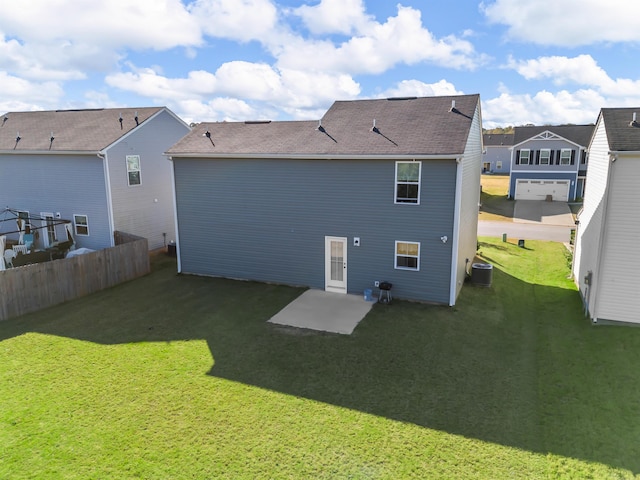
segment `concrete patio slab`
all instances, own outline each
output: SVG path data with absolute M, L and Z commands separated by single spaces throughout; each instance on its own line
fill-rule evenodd
M 517 200 L 514 207 L 514 215 L 513 222 L 518 223 L 529 223 L 560 226 L 575 227 L 575 221 L 567 202 L 553 202 L 530 200 Z
M 357 325 L 371 309 L 375 302 L 365 301 L 363 296 L 334 293 L 311 289 L 306 291 L 268 321 L 275 324 L 342 334 L 351 334 Z

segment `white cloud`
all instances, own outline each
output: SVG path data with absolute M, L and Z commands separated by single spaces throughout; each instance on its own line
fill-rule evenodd
M 534 124 L 538 125 L 551 124 L 586 124 L 595 122 L 600 108 L 606 105 L 606 99 L 595 90 L 586 89 L 573 92 L 564 90 L 554 93 L 545 90 L 534 95 L 502 93 L 499 97 L 482 101 L 483 119 L 483 127 L 488 128 L 499 126 Z
M 428 84 L 417 80 L 404 80 L 400 82 L 394 87 L 383 92 L 380 96 L 383 97 L 395 97 L 416 96 L 420 97 L 429 96 L 440 96 L 459 95 L 464 93 L 457 90 L 453 84 L 443 79 L 438 82 L 432 84 Z
M 361 73 L 379 74 L 401 63 L 410 65 L 425 62 L 456 69 L 473 69 L 483 62 L 484 58 L 476 53 L 471 43 L 453 36 L 438 39 L 422 25 L 421 12 L 416 9 L 399 5 L 397 16 L 388 18 L 384 24 L 371 21 L 360 27 L 360 33 L 337 46 L 330 40 L 307 40 L 300 37 L 289 36 L 278 39 L 278 43 L 270 45 L 272 52 L 277 58 L 279 67 L 300 70 L 315 70 L 341 72 L 353 74 Z
M 81 43 L 110 48 L 128 47 L 134 49 L 153 49 L 162 50 L 181 45 L 199 45 L 201 40 L 196 22 L 180 0 L 110 0 L 106 2 L 88 2 L 80 0 L 31 0 L 27 2 L 0 2 L 0 30 L 9 35 L 22 38 L 26 43 L 46 44 L 56 40 L 68 40 L 72 45 Z
M 59 104 L 59 102 L 64 93 L 60 85 L 56 82 L 33 82 L 12 76 L 4 72 L 0 72 L 0 84 L 2 87 L 0 90 L 0 111 L 13 111 L 40 110 L 44 108 L 56 108 Z
M 268 0 L 197 0 L 189 9 L 192 16 L 206 34 L 211 36 L 242 41 L 263 40 L 265 36 L 269 35 L 276 25 L 278 12 L 274 4 Z
M 329 34 L 338 33 L 346 35 L 358 32 L 363 30 L 367 24 L 371 23 L 374 18 L 370 15 L 366 14 L 366 8 L 363 0 L 322 0 L 316 6 L 309 6 L 305 5 L 292 10 L 294 14 L 300 16 L 307 27 L 313 34 Z
M 507 25 L 508 29 L 507 35 L 513 39 L 544 45 L 557 45 L 573 47 L 603 42 L 638 42 L 638 19 L 640 15 L 640 3 L 629 0 L 609 0 L 605 3 L 601 0 L 540 0 L 525 2 L 521 0 L 497 0 L 481 4 L 481 8 L 490 22 Z
M 112 74 L 106 77 L 105 82 L 112 87 L 151 99 L 156 103 L 174 106 L 181 109 L 178 113 L 190 118 L 198 118 L 198 113 L 203 113 L 212 118 L 210 98 L 245 98 L 244 108 L 237 108 L 237 104 L 231 104 L 235 107 L 224 118 L 228 119 L 235 115 L 252 115 L 241 119 L 249 119 L 257 117 L 276 119 L 279 110 L 285 112 L 296 119 L 309 118 L 319 118 L 318 113 L 323 111 L 336 99 L 354 99 L 360 92 L 360 87 L 349 75 L 299 71 L 288 69 L 278 70 L 266 64 L 235 61 L 223 64 L 215 73 L 203 71 L 193 71 L 183 78 L 169 78 L 150 68 L 138 69 L 130 65 L 131 71 Z M 224 105 L 231 105 L 228 100 Z
M 590 55 L 581 55 L 571 58 L 562 56 L 542 57 L 535 59 L 517 61 L 510 59 L 508 66 L 528 80 L 542 80 L 551 79 L 557 85 L 574 84 L 594 89 L 602 95 L 614 99 L 620 97 L 634 97 L 640 99 L 640 80 L 622 78 L 612 79 L 603 68 L 602 69 Z

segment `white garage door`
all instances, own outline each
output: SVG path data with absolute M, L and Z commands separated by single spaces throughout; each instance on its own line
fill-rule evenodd
M 516 183 L 515 200 L 546 200 L 548 195 L 551 195 L 553 201 L 568 201 L 570 180 L 546 180 L 524 179 L 517 179 Z

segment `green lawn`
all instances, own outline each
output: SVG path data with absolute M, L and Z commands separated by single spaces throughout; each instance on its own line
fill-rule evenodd
M 513 217 L 514 209 L 514 201 L 507 198 L 509 187 L 509 175 L 482 175 L 481 180 L 482 189 L 481 196 L 481 207 L 479 213 L 479 219 L 486 221 L 504 221 L 511 222 Z
M 528 241 L 526 249 L 491 239 L 482 239 L 479 252 L 494 265 L 492 288 L 466 286 L 454 308 L 395 301 L 390 305 L 376 305 L 351 336 L 317 333 L 269 325 L 265 321 L 301 292 L 297 288 L 175 275 L 173 260 L 158 256 L 150 276 L 82 299 L 0 324 L 0 478 L 72 479 L 348 478 L 352 479 L 447 478 L 576 478 L 632 478 L 640 472 L 640 328 L 593 326 L 582 316 L 580 298 L 567 277 L 567 256 L 561 244 Z

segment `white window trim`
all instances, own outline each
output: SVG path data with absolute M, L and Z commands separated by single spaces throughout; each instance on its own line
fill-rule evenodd
M 529 149 L 521 149 L 519 155 L 519 164 L 522 165 L 530 165 L 531 163 L 531 150 Z M 525 163 L 523 163 L 523 156 L 524 152 L 527 152 L 527 162 Z
M 18 216 L 16 220 L 18 219 L 22 219 L 20 216 L 20 214 L 26 214 L 25 225 L 25 229 L 28 225 L 31 229 L 31 223 L 30 212 L 25 210 L 17 210 L 17 214 Z
M 127 176 L 127 182 L 128 186 L 133 187 L 137 187 L 142 185 L 141 168 L 141 160 L 140 155 L 127 155 L 125 160 L 126 164 Z M 134 169 L 130 170 L 129 167 L 129 159 L 132 157 L 137 157 L 138 169 Z M 138 177 L 140 182 L 136 184 L 131 184 L 129 174 L 132 172 L 138 172 Z
M 550 149 L 541 149 L 540 152 L 540 159 L 539 164 L 542 165 L 550 165 L 551 151 Z M 543 154 L 546 153 L 547 155 L 546 162 L 543 163 Z
M 572 150 L 570 149 L 561 149 L 560 160 L 560 165 L 565 165 L 563 166 L 570 165 L 571 163 L 571 154 Z M 565 154 L 565 152 L 568 152 L 568 156 L 567 158 L 563 158 L 563 154 Z M 567 161 L 567 163 L 563 163 L 563 159 Z
M 57 241 L 57 234 L 54 214 L 51 212 L 40 212 L 41 221 L 42 239 L 46 247 L 48 247 L 53 243 Z M 53 240 L 51 243 L 49 240 L 49 227 L 52 227 L 51 233 L 53 233 Z M 51 224 L 49 224 L 49 219 L 51 220 Z
M 77 236 L 89 236 L 90 234 L 88 220 L 88 215 L 84 214 L 73 214 L 74 231 Z M 87 233 L 79 233 L 78 230 L 78 226 L 77 222 L 76 217 L 85 217 L 86 221 L 86 227 Z M 85 227 L 85 224 L 80 226 Z
M 395 170 L 394 193 L 394 204 L 411 205 L 420 205 L 421 190 L 421 186 L 422 168 L 421 170 L 422 162 L 420 161 L 395 161 Z M 418 181 L 417 183 L 418 187 L 418 193 L 417 197 L 416 202 L 406 202 L 398 201 L 397 191 L 398 189 L 398 165 L 403 163 L 412 164 L 418 164 L 419 168 Z M 412 184 L 415 182 L 401 182 L 405 184 L 409 183 Z
M 502 169 L 502 161 L 496 161 L 496 169 Z
M 410 241 L 395 241 L 394 250 L 394 268 L 398 270 L 415 271 L 420 271 L 420 242 Z M 418 246 L 418 252 L 417 256 L 409 255 L 398 255 L 398 244 L 402 243 L 409 244 L 414 244 Z M 403 267 L 399 267 L 397 260 L 399 256 L 406 257 L 417 258 L 417 268 Z

